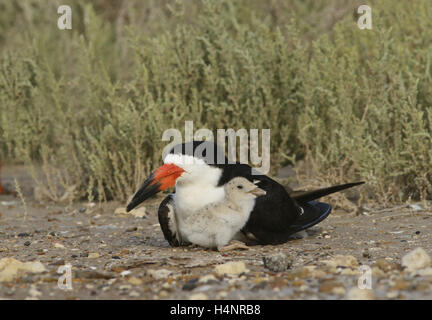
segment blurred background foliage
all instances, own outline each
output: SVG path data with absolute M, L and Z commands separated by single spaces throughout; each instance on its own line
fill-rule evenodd
M 166 143 L 161 138 L 164 130 L 175 127 L 183 132 L 185 120 L 194 120 L 194 128 L 246 128 L 271 129 L 272 172 L 285 165 L 305 161 L 317 178 L 333 183 L 364 179 L 369 186 L 362 190 L 368 198 L 386 202 L 432 198 L 432 156 L 432 73 L 431 69 L 432 49 L 432 2 L 428 0 L 404 1 L 386 0 L 372 1 L 373 30 L 360 30 L 357 26 L 359 0 L 254 0 L 216 1 L 123 0 L 67 1 L 72 9 L 72 30 L 59 30 L 57 9 L 64 1 L 0 0 L 0 159 L 43 166 L 47 182 L 46 194 L 55 201 L 59 199 L 59 189 L 71 190 L 70 197 L 104 200 L 111 199 L 124 200 L 131 195 L 149 172 L 161 163 L 161 152 Z

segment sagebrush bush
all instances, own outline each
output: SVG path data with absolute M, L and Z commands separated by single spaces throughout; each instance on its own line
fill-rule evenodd
M 54 200 L 62 199 L 61 193 L 68 189 L 70 197 L 124 200 L 131 195 L 147 174 L 161 163 L 162 133 L 170 127 L 184 131 L 185 120 L 193 120 L 195 129 L 240 128 L 271 129 L 272 170 L 302 158 L 314 164 L 314 172 L 333 183 L 361 179 L 368 181 L 368 195 L 378 200 L 398 201 L 410 198 L 425 199 L 432 195 L 431 176 L 432 165 L 431 136 L 431 41 L 427 31 L 431 29 L 431 3 L 425 0 L 410 3 L 387 0 L 372 2 L 373 30 L 359 30 L 352 14 L 358 1 L 269 1 L 266 6 L 260 1 L 126 1 L 110 2 L 99 0 L 94 2 L 72 1 L 73 30 L 58 31 L 56 8 L 61 3 L 29 0 L 0 6 L 0 54 L 0 158 L 7 157 L 32 163 L 43 162 L 51 182 L 58 185 L 58 189 L 50 187 L 46 194 Z

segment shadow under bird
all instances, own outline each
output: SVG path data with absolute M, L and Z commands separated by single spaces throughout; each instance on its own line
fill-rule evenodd
M 249 217 L 239 235 L 257 244 L 277 244 L 286 242 L 296 233 L 311 227 L 325 219 L 331 213 L 331 206 L 326 203 L 315 201 L 320 197 L 365 183 L 363 182 L 350 183 L 309 191 L 288 191 L 279 183 L 267 176 L 256 172 L 249 165 L 236 162 L 231 162 L 225 158 L 225 154 L 215 143 L 208 141 L 191 141 L 173 147 L 164 159 L 164 164 L 148 177 L 132 198 L 127 207 L 128 212 L 150 197 L 161 191 L 175 186 L 175 192 L 170 194 L 161 202 L 158 212 L 159 222 L 165 238 L 172 246 L 178 246 L 186 244 L 187 235 L 183 234 L 179 226 L 186 223 L 188 218 L 210 204 L 221 202 L 226 197 L 225 186 L 229 181 L 237 177 L 243 177 L 255 184 L 267 194 L 257 197 L 250 208 Z

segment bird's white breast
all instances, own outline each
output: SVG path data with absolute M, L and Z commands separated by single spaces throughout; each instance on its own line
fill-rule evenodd
M 202 160 L 188 155 L 176 154 L 168 154 L 164 160 L 165 163 L 173 163 L 186 171 L 177 180 L 176 184 L 175 201 L 175 208 L 179 219 L 185 219 L 189 214 L 198 210 L 211 203 L 219 202 L 224 199 L 225 193 L 223 186 L 217 186 L 223 170 L 217 167 L 208 165 Z

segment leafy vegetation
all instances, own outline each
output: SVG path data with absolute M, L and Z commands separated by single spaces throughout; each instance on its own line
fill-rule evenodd
M 70 198 L 113 199 L 124 200 L 131 195 L 147 174 L 161 162 L 161 151 L 167 142 L 162 141 L 162 133 L 169 128 L 184 130 L 185 121 L 193 119 L 195 128 L 244 128 L 271 129 L 272 170 L 302 158 L 313 165 L 314 173 L 332 183 L 363 179 L 367 181 L 366 196 L 383 201 L 431 198 L 432 192 L 432 84 L 431 60 L 432 56 L 432 2 L 425 0 L 411 2 L 386 0 L 372 1 L 373 30 L 360 30 L 357 26 L 357 1 L 245 1 L 128 1 L 70 1 L 74 29 L 61 31 L 57 27 L 57 8 L 62 2 L 25 1 L 0 3 L 0 158 L 29 163 L 42 163 L 49 186 L 44 187 L 45 194 L 55 201 L 61 199 L 60 190 L 69 190 Z

